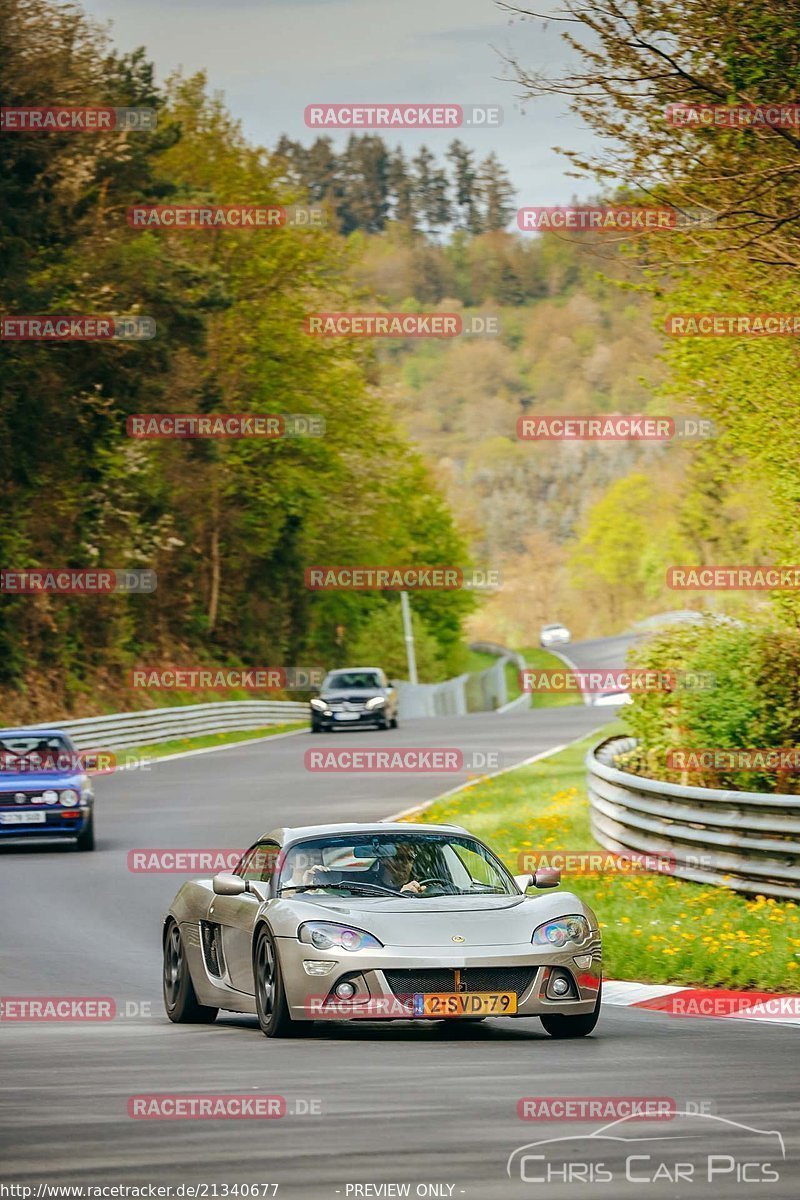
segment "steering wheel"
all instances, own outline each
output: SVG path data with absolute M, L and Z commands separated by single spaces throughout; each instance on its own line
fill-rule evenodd
M 431 876 L 416 881 L 420 886 L 424 886 L 430 883 L 438 883 L 447 886 L 452 886 L 452 880 L 446 880 L 440 877 Z

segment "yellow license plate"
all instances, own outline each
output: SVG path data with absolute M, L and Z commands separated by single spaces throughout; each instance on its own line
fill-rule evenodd
M 414 994 L 414 1012 L 416 1016 L 427 1017 L 498 1016 L 517 1013 L 517 995 L 513 993 L 452 993 Z

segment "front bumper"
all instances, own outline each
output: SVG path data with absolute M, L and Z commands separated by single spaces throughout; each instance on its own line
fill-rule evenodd
M 19 844 L 27 844 L 32 841 L 67 840 L 74 840 L 82 833 L 91 815 L 91 808 L 85 804 L 68 810 L 55 806 L 43 806 L 27 807 L 0 805 L 0 845 Z M 17 822 L 6 824 L 2 819 L 3 815 L 10 813 L 20 816 L 26 815 L 43 816 L 45 820 L 27 824 Z M 77 815 L 65 816 L 65 811 Z
M 376 710 L 351 712 L 346 719 L 340 719 L 336 711 L 330 716 L 312 710 L 312 723 L 318 728 L 328 730 L 336 728 L 344 730 L 365 725 L 371 725 L 382 724 L 385 718 L 385 707 Z
M 600 986 L 602 970 L 600 936 L 595 931 L 586 946 L 561 950 L 524 944 L 507 947 L 470 947 L 469 953 L 433 948 L 421 953 L 418 948 L 386 948 L 372 952 L 320 951 L 291 937 L 277 939 L 287 1003 L 293 1020 L 336 1019 L 411 1019 L 414 1015 L 413 1002 L 404 1003 L 399 997 L 409 995 L 411 988 L 398 989 L 397 978 L 410 971 L 410 977 L 431 971 L 442 984 L 452 971 L 452 985 L 433 988 L 438 992 L 475 990 L 470 983 L 470 972 L 482 981 L 481 991 L 508 990 L 502 986 L 485 986 L 495 970 L 497 980 L 517 979 L 517 1017 L 533 1016 L 545 1013 L 580 1014 L 593 1012 Z M 556 1000 L 545 995 L 553 967 L 567 972 L 573 981 L 575 996 Z M 333 996 L 334 986 L 346 979 L 358 988 L 351 1000 L 344 1004 Z M 305 960 L 333 963 L 329 973 L 322 976 L 310 976 L 303 966 Z M 456 970 L 460 975 L 460 986 L 456 986 Z

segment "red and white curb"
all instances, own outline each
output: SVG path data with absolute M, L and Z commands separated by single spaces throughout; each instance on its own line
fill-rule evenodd
M 661 1012 L 675 1016 L 754 1020 L 800 1026 L 800 994 L 779 994 L 760 991 L 747 991 L 701 988 L 677 985 L 653 985 L 634 982 L 603 980 L 603 1003 Z

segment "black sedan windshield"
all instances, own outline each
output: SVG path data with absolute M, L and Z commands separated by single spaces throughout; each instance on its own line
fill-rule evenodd
M 375 671 L 340 671 L 330 673 L 326 678 L 322 686 L 322 691 L 349 689 L 376 689 L 382 686 L 380 678 Z

